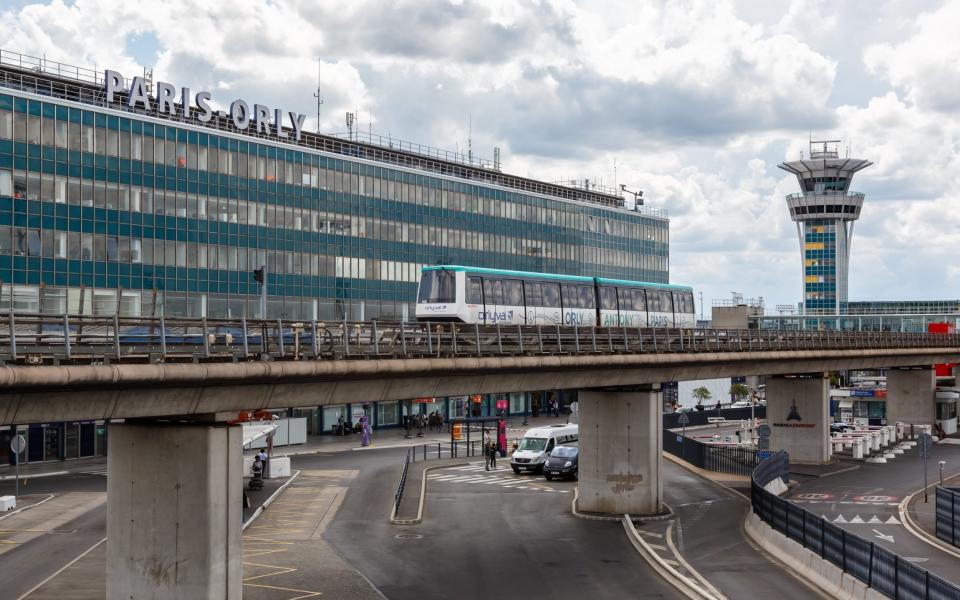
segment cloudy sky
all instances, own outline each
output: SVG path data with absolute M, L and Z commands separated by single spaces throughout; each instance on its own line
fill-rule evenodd
M 362 129 L 452 150 L 466 146 L 471 119 L 474 154 L 488 158 L 499 145 L 506 171 L 548 180 L 586 177 L 642 189 L 649 205 L 668 209 L 671 216 L 671 280 L 701 289 L 707 304 L 736 291 L 764 298 L 768 306 L 797 303 L 801 294 L 798 241 L 783 196 L 798 190 L 794 180 L 775 165 L 798 158 L 809 137 L 843 139 L 853 155 L 876 163 L 858 175 L 853 186 L 868 197 L 855 229 L 850 284 L 850 299 L 960 298 L 960 213 L 956 206 L 960 185 L 960 1 L 918 0 L 703 0 L 672 1 L 471 0 L 238 0 L 228 3 L 194 0 L 85 0 L 45 3 L 9 0 L 0 4 L 0 48 L 135 75 L 148 66 L 159 80 L 212 91 L 214 98 L 240 98 L 310 114 L 306 129 L 317 129 L 314 93 L 319 75 L 323 103 L 319 127 L 324 132 L 344 131 L 344 112 L 357 110 Z

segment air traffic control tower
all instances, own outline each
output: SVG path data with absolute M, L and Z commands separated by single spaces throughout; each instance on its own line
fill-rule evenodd
M 871 165 L 870 160 L 841 158 L 839 154 L 840 141 L 810 141 L 809 158 L 779 164 L 780 168 L 796 175 L 802 191 L 786 197 L 792 220 L 796 222 L 803 268 L 803 314 L 845 314 L 848 295 L 848 267 L 854 220 L 859 218 L 864 198 L 864 193 L 849 191 L 854 173 Z

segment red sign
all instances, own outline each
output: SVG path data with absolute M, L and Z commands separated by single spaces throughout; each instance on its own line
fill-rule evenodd
M 430 397 L 425 397 L 423 398 L 417 398 L 415 399 L 415 403 L 420 404 L 429 404 L 434 402 L 434 398 Z
M 475 404 L 480 404 L 482 401 L 482 396 L 480 395 L 475 395 L 471 396 L 471 401 Z

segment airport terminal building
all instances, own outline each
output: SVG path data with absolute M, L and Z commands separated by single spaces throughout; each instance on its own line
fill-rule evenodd
M 0 65 L 0 308 L 27 312 L 209 317 L 259 317 L 258 289 L 252 271 L 265 264 L 268 272 L 268 318 L 352 320 L 411 318 L 420 266 L 441 263 L 668 283 L 668 218 L 656 209 L 626 210 L 622 196 L 606 190 L 550 184 L 502 173 L 496 164 L 387 139 L 360 141 L 302 131 L 303 116 L 235 99 L 228 110 L 216 110 L 209 94 L 112 72 L 94 72 L 3 52 Z
M 259 291 L 253 270 L 266 266 L 269 319 L 324 320 L 413 319 L 418 274 L 423 265 L 450 264 L 669 283 L 669 221 L 664 210 L 627 207 L 620 192 L 593 185 L 560 185 L 502 173 L 499 164 L 377 136 L 323 135 L 303 130 L 304 115 L 240 99 L 214 98 L 210 93 L 106 70 L 95 71 L 1 51 L 0 56 L 0 313 L 88 314 L 151 317 L 260 317 Z M 72 423 L 30 432 L 30 461 L 91 455 L 105 449 L 100 423 Z M 309 432 L 327 431 L 340 414 L 349 418 L 365 409 L 376 425 L 397 425 L 403 412 L 419 408 L 383 402 L 379 405 L 305 408 Z M 481 413 L 525 411 L 530 398 L 483 398 Z M 441 410 L 449 417 L 477 410 L 473 399 L 438 399 L 420 410 Z

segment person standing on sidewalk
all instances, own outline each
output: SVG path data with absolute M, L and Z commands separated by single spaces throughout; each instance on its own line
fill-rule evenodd
M 495 440 L 491 439 L 488 443 L 487 450 L 488 459 L 490 470 L 496 470 L 496 456 L 498 449 L 497 444 Z

